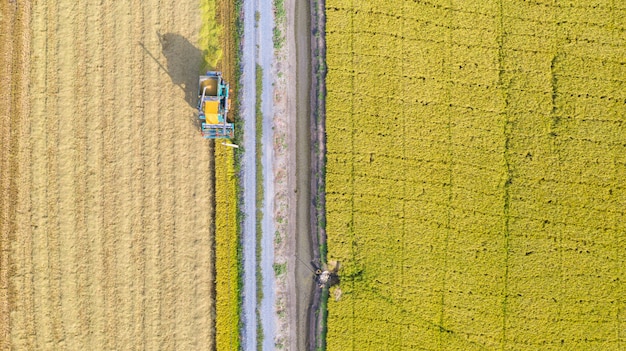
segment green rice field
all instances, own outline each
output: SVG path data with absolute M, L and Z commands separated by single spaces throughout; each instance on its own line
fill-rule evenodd
M 626 2 L 614 0 L 386 1 L 326 0 L 327 28 L 327 158 L 326 179 L 328 259 L 341 261 L 339 290 L 332 288 L 328 305 L 327 350 L 626 350 L 626 92 Z

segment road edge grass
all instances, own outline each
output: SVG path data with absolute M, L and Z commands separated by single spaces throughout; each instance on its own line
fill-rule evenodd
M 263 84 L 262 80 L 263 70 L 259 64 L 256 64 L 255 77 L 255 97 L 255 128 L 256 138 L 255 142 L 256 168 L 256 239 L 255 248 L 256 270 L 255 274 L 256 280 L 256 295 L 257 343 L 256 348 L 260 351 L 262 348 L 264 337 L 260 314 L 261 304 L 263 297 L 263 279 L 261 266 L 262 250 L 262 225 L 264 196 L 262 155 L 263 156 L 262 144 L 263 126 L 263 115 L 261 109 Z
M 237 248 L 237 267 L 238 272 L 237 285 L 239 293 L 237 297 L 237 301 L 239 322 L 237 327 L 239 338 L 241 339 L 242 326 L 241 309 L 243 298 L 243 247 L 243 221 L 244 219 L 243 206 L 238 205 L 243 203 L 243 191 L 241 183 L 242 155 L 244 149 L 240 146 L 240 148 L 234 150 L 235 155 L 234 164 L 236 176 L 237 208 L 236 214 L 238 243 Z M 239 110 L 240 112 L 240 105 L 239 100 L 235 98 L 238 96 L 242 72 L 241 53 L 242 53 L 241 40 L 243 36 L 243 23 L 242 12 L 243 0 L 228 0 L 234 4 L 234 30 L 230 34 L 230 43 L 235 47 L 234 64 L 234 68 L 232 84 L 234 93 L 233 96 L 235 103 L 232 107 L 236 122 L 240 121 Z M 243 140 L 243 129 L 241 123 L 236 123 L 233 144 L 241 145 Z M 240 342 L 238 350 L 242 350 Z
M 314 229 L 311 233 L 311 238 L 313 245 L 314 260 L 318 261 L 321 268 L 327 265 L 326 211 L 326 113 L 326 31 L 325 0 L 312 0 L 311 5 L 311 28 L 310 33 L 312 62 L 311 73 L 312 88 L 311 95 L 311 117 L 313 126 L 311 132 L 314 137 L 312 147 L 311 161 L 312 181 L 315 185 L 314 190 L 311 194 L 311 200 L 314 207 L 313 212 L 312 225 Z M 329 289 L 326 287 L 322 289 L 316 287 L 313 296 L 315 301 L 312 306 L 310 319 L 311 323 L 310 337 L 316 351 L 326 351 L 326 343 Z
M 276 173 L 273 180 L 275 189 L 273 225 L 274 229 L 272 244 L 274 254 L 271 271 L 274 277 L 275 293 L 273 304 L 274 327 L 277 332 L 274 336 L 273 344 L 274 350 L 285 350 L 288 345 L 294 346 L 295 340 L 290 340 L 296 333 L 291 332 L 297 323 L 293 323 L 290 316 L 292 312 L 288 307 L 290 292 L 288 273 L 290 262 L 288 244 L 282 239 L 288 237 L 289 197 L 285 195 L 289 192 L 289 174 L 288 170 L 286 174 Z M 273 78 L 272 87 L 274 92 L 287 91 L 288 56 L 290 56 L 287 41 L 287 10 L 285 6 L 285 0 L 273 0 L 272 9 L 274 24 L 272 36 Z M 286 170 L 289 168 L 288 159 L 293 150 L 289 150 L 287 140 L 289 132 L 286 100 L 279 99 L 274 102 L 274 124 L 272 137 L 274 168 Z M 283 120 L 288 125 L 282 125 Z
M 286 10 L 284 4 L 284 0 L 274 0 L 273 4 L 274 16 L 275 24 L 273 30 L 273 46 L 275 50 L 280 50 L 284 46 L 286 38 L 282 28 L 283 28 L 286 20 Z

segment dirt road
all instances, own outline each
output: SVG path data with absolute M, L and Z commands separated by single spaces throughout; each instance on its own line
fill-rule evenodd
M 263 69 L 262 82 L 261 104 L 260 108 L 263 115 L 262 132 L 262 166 L 264 171 L 263 182 L 264 199 L 263 204 L 262 237 L 261 241 L 262 249 L 262 254 L 260 262 L 263 281 L 263 297 L 260 308 L 261 324 L 263 328 L 263 350 L 273 350 L 275 346 L 276 326 L 276 291 L 274 270 L 273 265 L 275 260 L 274 255 L 275 226 L 274 219 L 275 204 L 274 163 L 274 79 L 273 65 L 274 57 L 274 44 L 272 40 L 274 26 L 273 5 L 271 1 L 259 1 L 257 7 L 259 18 L 257 25 L 257 44 L 258 52 L 257 63 Z
M 243 188 L 243 210 L 244 214 L 243 233 L 243 273 L 244 277 L 243 312 L 243 328 L 242 335 L 244 349 L 251 349 L 257 345 L 257 338 L 262 338 L 262 347 L 266 350 L 273 349 L 275 340 L 275 285 L 273 265 L 274 261 L 274 241 L 275 237 L 274 222 L 273 131 L 273 82 L 274 78 L 272 70 L 273 52 L 272 34 L 273 26 L 272 2 L 243 1 L 244 27 L 242 61 L 242 69 L 241 118 L 244 130 L 243 142 L 244 152 L 242 160 Z M 258 183 L 256 177 L 257 157 L 255 147 L 257 134 L 255 128 L 255 119 L 257 108 L 261 111 L 263 118 L 261 140 L 263 179 L 263 188 L 261 254 L 260 262 L 256 261 L 256 221 L 257 204 L 255 194 Z M 261 106 L 256 106 L 256 74 L 257 64 L 262 70 Z M 256 287 L 256 264 L 260 264 L 262 279 L 262 287 Z M 259 289 L 264 294 L 261 302 L 257 305 L 257 293 Z M 260 323 L 263 335 L 257 335 L 257 327 Z M 257 321 L 257 308 L 259 317 Z
M 297 79 L 296 88 L 296 114 L 294 121 L 297 136 L 295 145 L 296 151 L 297 203 L 297 228 L 295 232 L 295 255 L 299 258 L 293 261 L 297 296 L 295 311 L 297 318 L 296 334 L 298 337 L 297 350 L 308 350 L 311 342 L 309 335 L 309 319 L 311 303 L 311 296 L 314 288 L 310 263 L 313 259 L 311 243 L 311 174 L 311 120 L 310 116 L 311 50 L 310 36 L 311 38 L 310 7 L 310 2 L 294 1 L 294 36 L 296 56 L 296 75 Z
M 255 59 L 256 39 L 254 35 L 254 26 L 255 2 L 246 0 L 243 4 L 244 20 L 243 18 L 244 34 L 242 41 L 242 74 L 241 79 L 240 110 L 243 132 L 242 176 L 243 198 L 242 212 L 244 213 L 242 254 L 243 258 L 242 339 L 242 346 L 246 350 L 256 347 L 257 337 L 256 300 L 256 249 L 256 163 L 255 146 L 256 142 L 255 123 L 255 71 L 256 63 Z
M 195 45 L 200 24 L 197 1 L 139 0 L 88 2 L 39 0 L 32 3 L 32 23 L 30 86 L 30 114 L 24 116 L 22 137 L 19 141 L 20 176 L 17 180 L 16 234 L 10 244 L 11 275 L 9 281 L 15 300 L 10 307 L 10 344 L 14 349 L 123 350 L 141 349 L 194 350 L 209 348 L 213 338 L 212 331 L 210 219 L 210 146 L 200 136 L 193 122 L 194 97 L 202 53 Z

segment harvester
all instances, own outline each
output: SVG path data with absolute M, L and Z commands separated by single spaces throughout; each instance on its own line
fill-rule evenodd
M 316 267 L 314 279 L 317 283 L 320 288 L 330 287 L 331 286 L 339 283 L 339 277 L 338 273 L 339 267 L 339 262 L 335 261 L 330 261 L 326 264 L 321 266 L 317 266 L 316 262 L 312 262 L 315 269 Z
M 228 112 L 230 107 L 229 90 L 229 85 L 223 80 L 221 72 L 209 71 L 206 74 L 199 77 L 198 104 L 198 118 L 203 121 L 201 124 L 201 133 L 204 138 L 211 139 L 232 139 L 234 136 L 234 122 L 228 118 Z

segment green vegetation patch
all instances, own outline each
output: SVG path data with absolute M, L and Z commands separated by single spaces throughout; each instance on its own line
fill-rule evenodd
M 286 19 L 286 11 L 284 5 L 284 0 L 274 0 L 274 21 L 275 25 L 273 29 L 273 44 L 274 48 L 278 50 L 282 48 L 284 44 L 285 40 L 285 35 L 282 31 L 282 28 L 284 28 Z
M 263 334 L 260 312 L 263 295 L 263 279 L 261 266 L 262 252 L 262 237 L 263 233 L 262 228 L 263 212 L 264 196 L 262 155 L 263 156 L 262 144 L 263 130 L 262 99 L 263 83 L 262 79 L 263 73 L 263 68 L 257 63 L 255 73 L 256 80 L 255 91 L 255 131 L 256 179 L 256 246 L 255 250 L 256 258 L 256 297 L 257 337 L 257 350 L 262 350 Z

